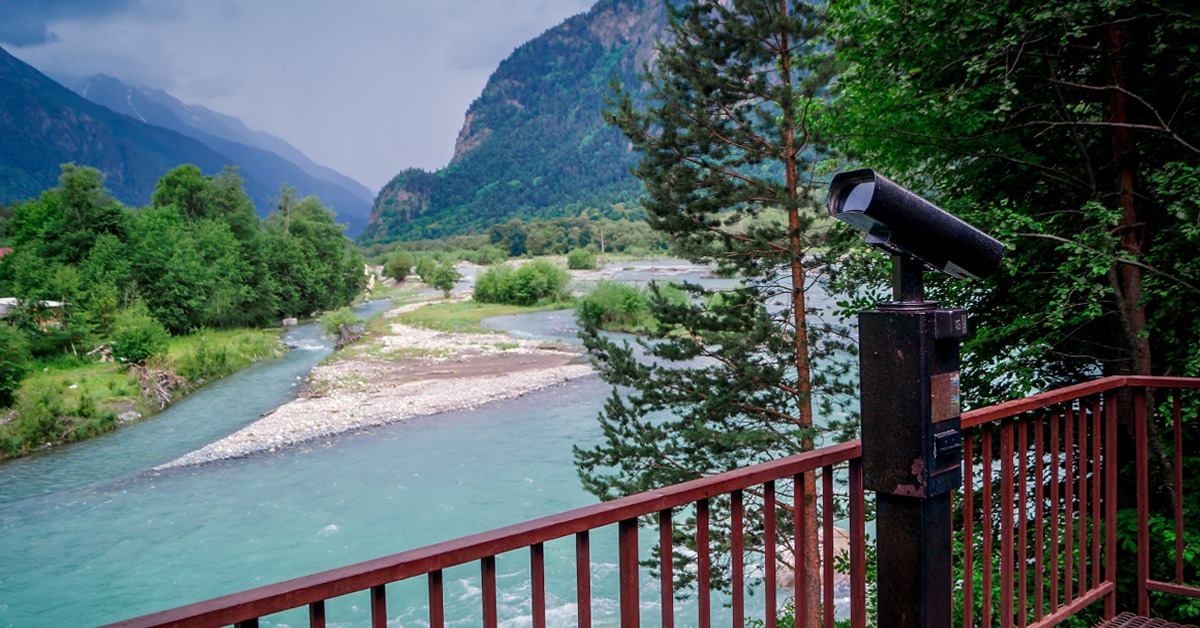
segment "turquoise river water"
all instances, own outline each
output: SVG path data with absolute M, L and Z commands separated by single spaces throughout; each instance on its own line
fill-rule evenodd
M 284 356 L 213 383 L 155 417 L 95 439 L 0 465 L 0 627 L 96 625 L 268 584 L 594 503 L 581 488 L 573 467 L 571 445 L 588 445 L 600 438 L 595 418 L 609 389 L 596 376 L 470 411 L 437 415 L 238 460 L 159 473 L 151 469 L 236 430 L 294 396 L 307 371 L 332 351 L 313 325 L 293 329 L 287 340 L 299 347 Z M 569 540 L 546 546 L 551 625 L 572 625 L 574 616 L 574 548 Z M 505 626 L 529 625 L 527 554 L 499 558 L 500 614 Z M 615 531 L 593 536 L 593 610 L 598 625 L 616 624 L 615 564 L 607 561 L 615 546 Z M 445 573 L 447 620 L 456 625 L 477 625 L 480 601 L 478 565 L 468 565 Z M 424 580 L 388 586 L 390 625 L 426 625 Z M 573 338 L 569 311 L 494 320 L 496 326 L 526 336 Z M 370 616 L 367 595 L 357 594 L 330 603 L 330 625 L 364 625 Z M 308 625 L 300 612 L 270 617 L 263 625 Z M 648 621 L 655 616 L 656 585 L 648 580 L 643 598 Z M 369 315 L 385 306 L 369 303 L 360 314 Z

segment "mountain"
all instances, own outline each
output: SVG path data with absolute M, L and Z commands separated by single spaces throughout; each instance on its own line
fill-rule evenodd
M 252 130 L 237 118 L 216 112 L 202 106 L 183 103 L 163 90 L 141 86 L 131 86 L 113 77 L 101 74 L 82 78 L 55 77 L 63 84 L 91 101 L 147 123 L 167 128 L 198 139 L 212 147 L 211 141 L 224 140 L 270 152 L 296 165 L 310 176 L 337 186 L 369 204 L 375 195 L 360 183 L 332 169 L 315 163 L 303 153 L 284 140 L 268 133 Z
M 245 189 L 262 216 L 270 211 L 270 200 L 278 196 L 282 181 L 294 185 L 301 194 L 316 194 L 339 214 L 340 221 L 350 224 L 346 232 L 353 236 L 363 227 L 367 202 L 346 191 L 335 193 L 328 183 L 312 177 L 292 163 L 258 148 L 210 137 L 211 146 L 198 139 L 121 114 L 86 99 L 34 69 L 0 47 L 0 204 L 31 198 L 56 185 L 61 164 L 68 162 L 96 167 L 106 175 L 106 184 L 113 196 L 127 204 L 137 206 L 148 205 L 157 180 L 171 168 L 190 162 L 209 174 L 219 173 L 225 165 L 236 165 L 245 180 Z
M 654 57 L 653 45 L 666 23 L 662 0 L 602 0 L 585 13 L 573 17 L 517 48 L 493 73 L 479 98 L 468 109 L 451 164 L 435 173 L 412 168 L 399 173 L 377 195 L 367 227 L 359 239 L 363 243 L 429 238 L 481 230 L 514 217 L 525 219 L 575 215 L 587 207 L 603 211 L 615 203 L 633 201 L 641 191 L 640 183 L 627 171 L 636 159 L 624 137 L 606 125 L 601 114 L 614 75 L 625 85 L 636 85 L 642 65 Z

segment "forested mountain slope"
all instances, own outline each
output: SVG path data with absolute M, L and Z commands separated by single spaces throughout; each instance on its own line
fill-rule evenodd
M 589 12 L 572 17 L 515 50 L 492 74 L 482 94 L 468 109 L 450 165 L 435 172 L 412 169 L 401 172 L 377 195 L 369 223 L 360 240 L 365 243 L 437 237 L 482 230 L 512 218 L 548 218 L 577 214 L 590 207 L 603 213 L 613 203 L 632 200 L 640 193 L 640 184 L 627 172 L 634 159 L 627 141 L 606 125 L 601 114 L 614 75 L 627 84 L 635 83 L 642 65 L 652 58 L 654 44 L 666 21 L 665 10 L 660 0 L 601 0 Z

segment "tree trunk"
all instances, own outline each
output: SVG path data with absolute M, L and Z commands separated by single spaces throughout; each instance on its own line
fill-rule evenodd
M 805 280 L 800 218 L 796 202 L 799 198 L 798 157 L 795 145 L 795 128 L 788 124 L 783 130 L 782 155 L 785 167 L 785 184 L 788 197 L 788 232 L 790 253 L 791 304 L 795 331 L 796 381 L 799 426 L 810 431 L 813 426 L 813 414 L 811 398 L 811 367 L 806 323 Z M 801 542 L 805 543 L 802 592 L 806 597 L 806 617 L 796 617 L 796 625 L 815 628 L 821 625 L 821 562 L 818 547 L 818 535 L 815 473 L 809 471 L 803 478 L 806 500 L 798 516 L 804 517 L 808 534 Z M 791 75 L 791 54 L 788 33 L 782 33 L 780 50 L 781 76 L 789 83 Z M 802 450 L 811 450 L 814 444 L 811 435 L 806 435 L 801 442 Z M 788 13 L 787 0 L 780 0 L 779 6 L 782 16 Z M 790 112 L 786 111 L 782 114 L 789 120 L 794 119 Z
M 1140 260 L 1144 254 L 1145 240 L 1145 227 L 1137 212 L 1137 196 L 1135 192 L 1136 146 L 1129 128 L 1129 105 L 1127 93 L 1126 52 L 1131 33 L 1128 22 L 1115 21 L 1105 29 L 1105 45 L 1112 87 L 1107 98 L 1108 121 L 1112 123 L 1111 142 L 1117 200 L 1121 215 L 1117 228 L 1123 257 Z M 1137 375 L 1152 375 L 1151 348 L 1146 326 L 1146 314 L 1143 302 L 1143 276 L 1141 267 L 1118 262 L 1109 275 L 1115 292 L 1116 306 L 1127 355 L 1119 367 L 1122 372 Z M 1147 423 L 1148 446 L 1157 459 L 1157 469 L 1151 470 L 1164 494 L 1173 496 L 1173 463 L 1163 444 L 1156 422 L 1151 415 Z M 1126 414 L 1126 429 L 1133 433 L 1132 414 Z M 1152 413 L 1154 407 L 1152 393 L 1148 392 L 1147 401 Z
M 1112 125 L 1111 140 L 1117 199 L 1121 214 L 1118 230 L 1121 240 L 1122 254 L 1136 260 L 1143 254 L 1145 234 L 1144 226 L 1138 216 L 1135 189 L 1136 149 L 1129 127 L 1128 98 L 1126 92 L 1126 75 L 1125 50 L 1129 35 L 1128 23 L 1115 23 L 1107 28 L 1107 54 L 1113 89 L 1109 90 L 1108 117 Z M 1143 287 L 1141 268 L 1130 264 L 1118 264 L 1115 275 L 1117 306 L 1128 355 L 1126 372 L 1138 375 L 1151 375 L 1151 356 L 1149 339 L 1146 334 L 1146 314 L 1142 303 Z

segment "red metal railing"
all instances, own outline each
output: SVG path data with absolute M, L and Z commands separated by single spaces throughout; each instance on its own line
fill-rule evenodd
M 685 624 L 742 626 L 746 619 L 747 590 L 757 578 L 763 625 L 774 628 L 778 609 L 777 566 L 801 565 L 791 590 L 797 617 L 817 616 L 825 627 L 834 627 L 835 521 L 845 509 L 851 626 L 866 625 L 866 574 L 864 505 L 859 444 L 851 442 L 443 543 L 121 622 L 113 626 L 256 626 L 260 617 L 307 606 L 311 626 L 325 626 L 327 600 L 355 593 L 369 599 L 373 626 L 387 623 L 387 584 L 425 577 L 429 625 L 440 626 L 446 621 L 442 572 L 456 566 L 479 563 L 483 597 L 477 624 L 498 625 L 497 557 L 527 550 L 532 625 L 546 626 L 546 543 L 573 537 L 577 624 L 590 627 L 593 613 L 592 532 L 615 524 L 620 625 L 637 627 L 643 618 L 640 528 L 657 526 L 658 557 L 658 625 L 673 626 L 681 603 L 694 605 Z M 958 555 L 963 626 L 1053 626 L 1101 601 L 1103 617 L 1112 617 L 1117 605 L 1116 574 L 1118 431 L 1131 424 L 1135 432 L 1136 499 L 1138 526 L 1138 609 L 1149 616 L 1151 591 L 1200 597 L 1200 589 L 1185 583 L 1185 533 L 1183 480 L 1184 414 L 1186 390 L 1200 388 L 1200 379 L 1112 377 L 970 412 L 964 415 L 964 483 L 955 524 L 963 533 Z M 1171 428 L 1174 571 L 1170 582 L 1152 579 L 1151 566 L 1163 563 L 1151 550 L 1148 433 L 1154 419 Z M 813 614 L 804 587 L 809 531 L 807 518 L 793 516 L 797 505 L 817 503 L 821 592 Z M 695 574 L 675 573 L 676 531 L 686 531 L 695 541 Z M 714 620 L 712 583 L 716 574 L 728 579 L 727 618 Z M 686 601 L 676 600 L 676 584 L 695 585 Z M 812 472 L 821 478 L 810 490 L 802 478 Z M 747 577 L 748 565 L 759 575 Z
M 496 557 L 509 552 L 528 551 L 531 594 L 529 612 L 534 626 L 546 626 L 546 595 L 545 542 L 575 536 L 577 624 L 592 625 L 591 531 L 616 524 L 618 531 L 619 619 L 622 626 L 637 626 L 642 618 L 639 531 L 643 524 L 657 525 L 660 546 L 671 548 L 676 527 L 689 524 L 696 540 L 695 590 L 687 601 L 695 603 L 696 626 L 745 624 L 749 565 L 758 568 L 762 598 L 761 618 L 765 626 L 774 627 L 778 606 L 776 573 L 782 562 L 780 546 L 797 556 L 802 570 L 791 591 L 801 617 L 809 611 L 803 586 L 808 530 L 806 517 L 794 517 L 795 506 L 817 500 L 819 517 L 823 590 L 819 612 L 825 626 L 833 628 L 835 616 L 834 583 L 836 501 L 841 501 L 848 513 L 850 624 L 864 627 L 866 614 L 865 585 L 864 507 L 858 442 L 852 442 L 567 512 L 419 549 L 120 622 L 113 626 L 256 626 L 261 616 L 308 606 L 311 626 L 325 626 L 327 600 L 352 593 L 365 594 L 370 603 L 372 626 L 385 626 L 388 618 L 386 584 L 424 576 L 428 584 L 428 622 L 436 627 L 445 624 L 443 571 L 458 565 L 479 562 L 483 600 L 476 623 L 489 627 L 498 625 Z M 672 626 L 676 620 L 676 578 L 672 561 L 674 551 L 664 551 L 657 562 L 660 613 L 655 625 Z M 719 572 L 729 576 L 728 617 L 714 620 L 711 584 L 719 560 L 728 566 Z M 818 473 L 817 495 L 808 494 L 803 476 Z M 727 543 L 728 553 L 718 552 L 709 546 L 716 536 Z M 676 521 L 676 515 L 691 513 L 686 522 Z M 844 478 L 845 486 L 839 489 L 834 475 Z
M 1138 524 L 1139 613 L 1150 615 L 1149 590 L 1200 597 L 1200 589 L 1184 585 L 1184 535 L 1182 461 L 1181 401 L 1184 390 L 1200 388 L 1200 380 L 1180 378 L 1111 377 L 969 412 L 963 417 L 964 455 L 964 489 L 960 498 L 962 539 L 961 562 L 962 621 L 964 626 L 1053 626 L 1102 600 L 1104 618 L 1112 617 L 1116 608 L 1118 481 L 1118 432 L 1123 424 L 1135 426 Z M 1166 424 L 1172 426 L 1174 465 L 1175 582 L 1157 582 L 1150 578 L 1151 553 L 1147 519 L 1150 510 L 1147 435 L 1150 414 L 1157 410 L 1152 391 L 1170 394 L 1174 410 Z M 1125 406 L 1131 409 L 1133 421 L 1122 421 L 1119 415 Z

